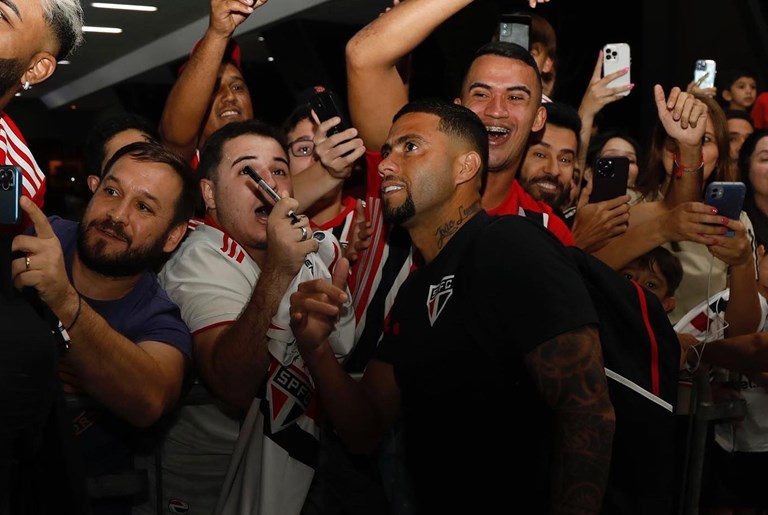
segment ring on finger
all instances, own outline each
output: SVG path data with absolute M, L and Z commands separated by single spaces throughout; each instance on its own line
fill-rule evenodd
M 304 241 L 308 238 L 308 231 L 306 227 L 303 226 L 299 228 L 301 231 L 301 237 L 299 241 L 303 242 Z
M 31 268 L 31 260 L 29 256 L 26 256 L 25 259 L 25 267 L 28 272 Z

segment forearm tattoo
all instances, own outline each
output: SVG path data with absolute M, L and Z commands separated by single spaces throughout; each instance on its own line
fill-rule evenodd
M 540 392 L 548 404 L 556 412 L 555 445 L 553 455 L 551 492 L 552 496 L 552 514 L 599 514 L 608 475 L 615 422 L 613 409 L 609 397 L 597 330 L 591 326 L 566 333 L 540 345 L 526 356 L 526 364 Z

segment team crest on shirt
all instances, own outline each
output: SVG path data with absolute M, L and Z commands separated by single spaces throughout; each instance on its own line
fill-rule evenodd
M 427 300 L 428 318 L 429 316 L 430 324 L 432 327 L 443 310 L 448 301 L 452 295 L 453 291 L 453 283 L 454 275 L 450 275 L 442 278 L 440 282 L 436 285 L 430 285 Z
M 311 401 L 313 392 L 313 387 L 307 374 L 295 365 L 291 364 L 287 366 L 283 365 L 277 366 L 271 375 L 268 385 L 267 399 L 269 404 L 271 428 L 273 434 L 295 422 L 305 412 Z

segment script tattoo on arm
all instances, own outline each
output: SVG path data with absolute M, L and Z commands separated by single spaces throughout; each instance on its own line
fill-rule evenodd
M 558 336 L 542 344 L 525 356 L 526 365 L 539 391 L 549 406 L 555 411 L 556 421 L 551 483 L 552 503 L 552 514 L 599 514 L 609 470 L 615 421 L 614 411 L 609 398 L 598 333 L 594 327 L 584 327 Z
M 463 206 L 459 206 L 458 218 L 452 219 L 438 227 L 435 233 L 437 240 L 438 249 L 442 249 L 444 246 L 450 239 L 469 218 L 480 210 L 480 204 L 478 201 L 467 208 Z

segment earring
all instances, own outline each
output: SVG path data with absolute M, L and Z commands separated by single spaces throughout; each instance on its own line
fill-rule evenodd
M 23 90 L 27 91 L 31 89 L 32 87 L 29 82 L 30 81 L 25 81 L 23 85 L 22 86 Z

